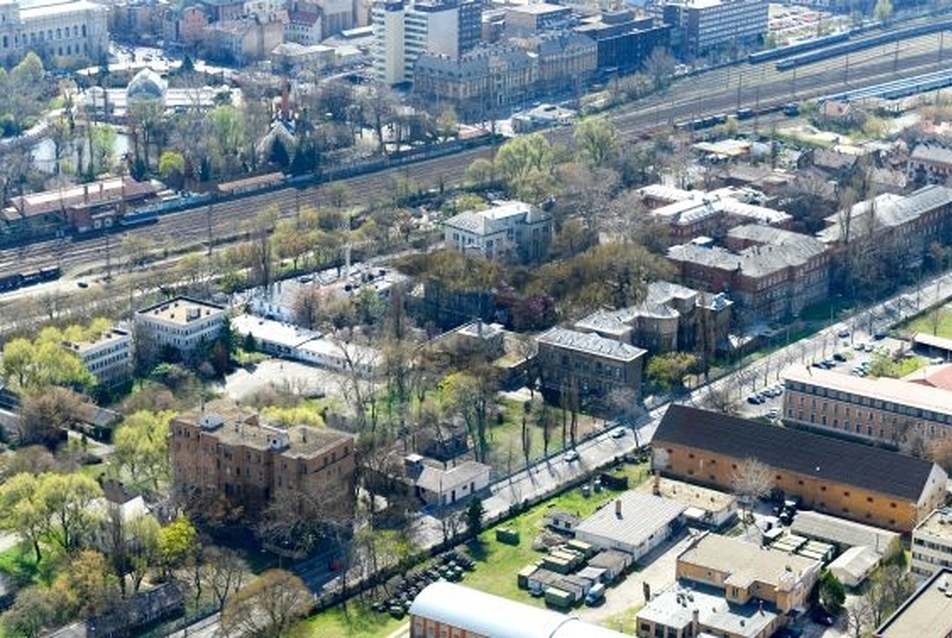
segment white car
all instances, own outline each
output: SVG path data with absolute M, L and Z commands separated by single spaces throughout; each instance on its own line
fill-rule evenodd
M 565 462 L 570 463 L 574 462 L 579 460 L 579 455 L 577 451 L 573 449 L 570 449 L 563 454 L 563 458 Z
M 613 429 L 610 434 L 611 438 L 618 439 L 624 438 L 627 433 L 625 426 L 618 426 Z

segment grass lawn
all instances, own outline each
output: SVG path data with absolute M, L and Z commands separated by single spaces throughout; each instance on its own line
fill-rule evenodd
M 297 638 L 313 637 L 328 638 L 385 638 L 399 629 L 407 620 L 396 620 L 386 614 L 378 613 L 359 602 L 348 604 L 346 608 L 333 608 L 312 617 L 296 626 L 291 635 Z
M 917 316 L 906 323 L 899 326 L 899 332 L 905 335 L 912 335 L 919 332 L 944 338 L 952 338 L 952 309 L 948 306 L 943 306 L 934 311 L 930 311 Z
M 540 598 L 534 598 L 517 586 L 517 573 L 524 567 L 541 558 L 543 554 L 532 549 L 533 540 L 544 528 L 545 513 L 553 509 L 563 510 L 575 513 L 584 518 L 593 513 L 599 505 L 610 502 L 616 493 L 607 490 L 589 497 L 583 496 L 580 488 L 574 488 L 556 497 L 500 525 L 500 526 L 519 531 L 520 543 L 514 546 L 496 541 L 494 526 L 480 534 L 480 544 L 469 546 L 468 551 L 477 563 L 476 571 L 466 574 L 463 585 L 531 605 L 543 607 L 545 602 Z M 629 476 L 629 487 L 634 487 L 647 476 L 647 465 L 624 465 L 621 472 Z
M 643 605 L 638 605 L 605 620 L 600 624 L 607 628 L 627 634 L 634 635 L 636 630 L 635 617 L 640 610 L 645 606 Z

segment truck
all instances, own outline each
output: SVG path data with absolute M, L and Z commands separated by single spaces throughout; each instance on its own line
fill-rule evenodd
M 585 604 L 588 606 L 595 606 L 599 604 L 604 600 L 606 587 L 605 583 L 598 582 L 591 587 L 585 597 Z

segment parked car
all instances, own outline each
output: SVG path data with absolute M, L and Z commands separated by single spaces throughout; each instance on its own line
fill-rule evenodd
M 573 449 L 570 449 L 563 454 L 563 458 L 567 463 L 571 463 L 579 460 L 579 455 L 577 451 Z
M 626 428 L 622 426 L 619 426 L 614 428 L 611 432 L 611 438 L 618 439 L 624 438 L 627 435 Z
M 847 358 L 845 354 L 840 352 L 838 352 L 833 354 L 833 358 L 834 360 L 839 362 L 843 362 L 847 361 Z
M 835 617 L 823 607 L 818 605 L 811 610 L 811 620 L 816 623 L 825 626 L 831 626 L 835 624 Z

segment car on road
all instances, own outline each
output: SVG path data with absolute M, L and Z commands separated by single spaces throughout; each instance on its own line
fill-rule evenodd
M 89 286 L 88 282 L 82 280 L 77 282 L 77 286 L 80 288 L 85 289 L 89 287 Z
M 779 416 L 780 412 L 779 408 L 775 407 L 772 407 L 767 413 L 767 417 L 770 419 L 777 419 Z
M 762 394 L 758 393 L 756 394 L 752 394 L 747 397 L 747 402 L 753 405 L 759 405 L 765 403 L 766 399 Z
M 573 449 L 570 449 L 563 454 L 563 458 L 565 462 L 570 463 L 575 462 L 579 460 L 579 455 L 577 451 Z
M 611 432 L 610 437 L 616 439 L 620 439 L 625 437 L 627 433 L 625 426 L 616 426 Z
M 833 354 L 833 359 L 838 362 L 843 362 L 847 361 L 847 358 L 845 354 L 840 352 L 838 352 Z

